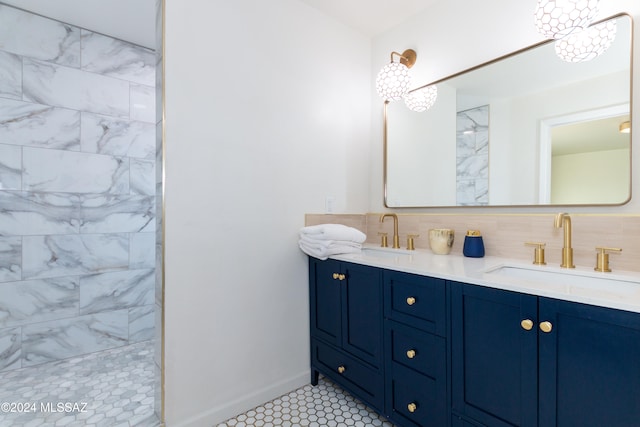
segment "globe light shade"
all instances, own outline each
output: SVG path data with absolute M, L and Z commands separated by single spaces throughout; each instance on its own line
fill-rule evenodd
M 585 30 L 575 33 L 565 38 L 555 42 L 555 50 L 558 57 L 567 62 L 574 63 L 592 60 L 603 53 L 610 47 L 616 36 L 617 26 L 616 21 L 611 20 L 590 27 Z
M 431 108 L 435 103 L 437 99 L 437 85 L 431 85 L 424 88 L 407 93 L 404 97 L 405 105 L 411 110 L 417 112 L 422 112 Z
M 384 99 L 390 101 L 394 101 L 402 99 L 404 95 L 408 92 L 411 82 L 411 78 L 408 67 L 402 63 L 392 62 L 382 68 L 378 74 L 376 80 L 376 89 L 378 94 Z
M 599 10 L 599 0 L 538 0 L 534 16 L 537 31 L 546 38 L 551 39 L 560 39 L 578 31 L 586 29 L 593 21 Z

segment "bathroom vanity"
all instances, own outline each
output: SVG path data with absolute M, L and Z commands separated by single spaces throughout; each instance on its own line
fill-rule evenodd
M 488 257 L 475 259 L 454 255 L 435 255 L 425 251 L 381 250 L 369 247 L 360 254 L 339 255 L 325 261 L 309 258 L 311 333 L 311 381 L 316 384 L 319 373 L 327 376 L 399 426 L 497 426 L 582 426 L 637 426 L 640 415 L 640 279 L 637 273 L 595 274 L 585 268 L 569 272 L 550 266 L 535 267 L 511 264 L 509 260 Z M 525 270 L 517 274 L 505 273 L 510 269 Z

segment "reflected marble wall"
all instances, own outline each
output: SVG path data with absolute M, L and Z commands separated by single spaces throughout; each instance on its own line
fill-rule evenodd
M 488 185 L 489 171 L 488 157 L 489 153 L 489 106 L 487 105 L 456 113 L 456 173 L 457 195 L 456 205 L 461 206 L 470 206 L 487 205 L 489 201 Z
M 156 151 L 156 54 L 147 49 L 0 4 L 0 370 L 15 369 L 154 338 L 155 308 L 159 305 L 156 287 L 156 235 L 158 228 Z

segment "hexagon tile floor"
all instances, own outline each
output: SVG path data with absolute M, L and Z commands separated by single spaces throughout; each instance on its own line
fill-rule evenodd
M 0 427 L 50 427 L 57 426 L 84 427 L 155 427 L 160 425 L 154 413 L 154 353 L 153 340 L 115 349 L 22 369 L 0 372 Z
M 367 427 L 371 426 L 394 427 L 387 419 L 379 415 L 355 398 L 325 377 L 320 377 L 319 383 L 315 387 L 309 384 L 218 425 L 217 427 L 271 427 L 275 426 L 292 427 L 296 426 L 323 427 L 340 427 L 344 426 Z

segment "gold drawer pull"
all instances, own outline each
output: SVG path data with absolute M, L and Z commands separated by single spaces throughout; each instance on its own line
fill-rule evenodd
M 542 331 L 546 333 L 548 333 L 552 331 L 552 326 L 551 322 L 547 321 L 543 321 L 545 322 L 541 322 L 539 326 Z
M 345 279 L 347 277 L 343 274 L 339 274 L 338 277 L 339 280 L 341 281 Z
M 414 402 L 407 404 L 407 408 L 410 413 L 414 413 L 417 409 L 417 407 L 416 403 L 412 403 Z
M 533 327 L 533 321 L 529 319 L 525 319 L 521 321 L 521 327 L 525 330 L 530 331 Z
M 337 368 L 338 373 L 343 374 L 346 370 L 345 366 L 342 365 Z
M 334 278 L 332 279 L 337 279 L 339 278 L 339 274 L 337 273 L 333 273 L 332 277 Z
M 416 356 L 416 351 L 413 349 L 411 349 L 406 352 L 406 354 L 407 358 L 412 359 Z
M 409 297 L 406 299 L 406 303 L 410 306 L 414 305 L 416 302 L 416 301 L 415 297 Z

